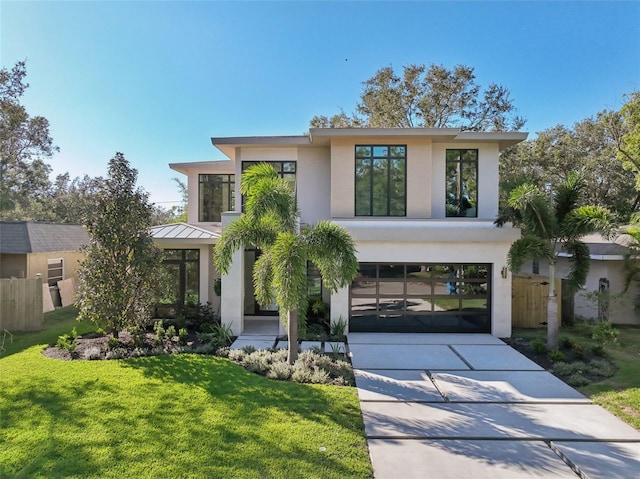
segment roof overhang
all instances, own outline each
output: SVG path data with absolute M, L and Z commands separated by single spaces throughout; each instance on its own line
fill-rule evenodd
M 235 166 L 233 161 L 229 160 L 220 160 L 216 161 L 191 162 L 179 163 L 170 163 L 169 167 L 175 171 L 188 175 L 189 171 L 195 169 L 200 169 L 212 174 L 218 173 L 223 174 L 231 174 L 235 173 Z
M 308 135 L 288 136 L 217 137 L 212 137 L 211 141 L 214 146 L 232 160 L 235 160 L 235 152 L 238 147 L 256 146 L 265 147 L 292 146 L 329 146 L 333 139 L 342 139 L 346 138 L 363 139 L 398 140 L 406 138 L 426 138 L 435 143 L 449 143 L 453 142 L 470 143 L 498 143 L 500 151 L 527 139 L 528 133 L 524 132 L 480 132 L 466 131 L 456 128 L 311 128 Z

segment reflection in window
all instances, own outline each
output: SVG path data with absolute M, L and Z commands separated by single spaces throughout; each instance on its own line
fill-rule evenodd
M 362 146 L 356 146 L 355 153 L 355 216 L 406 216 L 406 146 Z
M 477 217 L 477 212 L 478 190 L 477 186 L 478 180 L 478 150 L 473 149 L 451 149 L 446 151 L 446 217 Z
M 234 208 L 235 180 L 235 174 L 199 174 L 199 222 L 221 222 L 221 212 L 232 211 Z

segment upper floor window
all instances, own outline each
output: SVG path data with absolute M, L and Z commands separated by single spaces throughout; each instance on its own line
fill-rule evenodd
M 199 174 L 199 222 L 221 222 L 221 212 L 234 210 L 235 174 Z
M 356 145 L 355 150 L 355 216 L 406 216 L 406 146 L 402 145 L 374 146 Z
M 448 149 L 446 152 L 446 217 L 477 217 L 478 197 L 478 149 Z
M 272 166 L 276 171 L 280 177 L 288 181 L 291 186 L 293 191 L 296 191 L 296 161 L 266 161 L 262 162 L 254 161 L 242 161 L 242 171 L 244 171 L 251 166 L 261 163 L 266 163 Z

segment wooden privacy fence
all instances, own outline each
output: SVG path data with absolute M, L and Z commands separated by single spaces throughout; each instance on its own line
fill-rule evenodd
M 0 330 L 5 329 L 11 332 L 18 331 L 37 331 L 42 329 L 43 321 L 43 288 L 41 279 L 0 279 Z
M 547 306 L 549 290 L 549 278 L 544 276 L 530 274 L 526 275 L 513 275 L 512 280 L 512 326 L 516 328 L 539 328 L 543 327 L 547 320 Z M 561 279 L 556 279 L 556 290 L 558 301 L 558 322 L 562 317 L 562 283 Z

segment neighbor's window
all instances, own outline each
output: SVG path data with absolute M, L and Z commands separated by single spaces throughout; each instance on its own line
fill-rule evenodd
M 58 281 L 64 280 L 64 262 L 62 258 L 56 259 L 48 259 L 48 273 L 47 280 L 49 286 L 56 286 Z
M 355 150 L 355 216 L 406 216 L 406 146 L 402 145 L 374 146 L 356 145 Z
M 477 217 L 478 183 L 478 149 L 448 149 L 446 152 L 446 217 Z
M 221 212 L 234 210 L 235 174 L 199 174 L 199 222 L 221 222 Z

